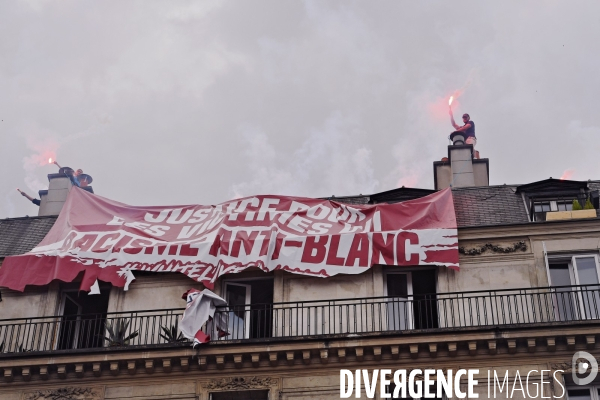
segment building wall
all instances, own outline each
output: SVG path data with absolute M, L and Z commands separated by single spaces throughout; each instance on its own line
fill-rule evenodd
M 283 282 L 281 298 L 284 302 L 315 300 L 325 300 L 354 298 L 383 296 L 383 284 L 381 267 L 376 267 L 356 275 L 338 275 L 327 278 L 319 278 L 285 273 L 282 277 Z
M 120 288 L 113 287 L 111 291 L 108 312 L 117 312 L 139 310 L 169 309 L 173 308 L 184 309 L 186 304 L 182 296 L 187 291 L 192 288 L 202 290 L 204 286 L 182 274 L 158 273 L 150 276 L 140 274 L 130 286 L 128 292 Z
M 0 303 L 0 319 L 23 318 L 32 318 L 52 315 L 56 314 L 58 302 L 58 284 L 53 284 L 46 287 L 27 287 L 24 292 L 19 292 L 7 289 L 1 289 L 2 300 Z
M 500 231 L 494 228 L 459 230 L 459 243 L 466 251 L 479 248 L 487 243 L 504 248 L 508 248 L 521 241 L 526 243 L 528 249 L 509 252 L 497 252 L 488 250 L 476 255 L 460 254 L 460 272 L 442 267 L 438 268 L 437 293 L 536 287 L 548 286 L 548 280 L 544 254 L 544 244 L 549 254 L 562 254 L 586 252 L 596 254 L 600 245 L 600 235 L 596 229 L 579 232 L 574 230 L 570 224 L 568 229 L 553 233 L 539 228 L 525 235 L 515 235 L 522 227 L 505 227 Z M 292 274 L 279 271 L 274 273 L 274 302 L 286 302 L 384 296 L 384 275 L 387 267 L 375 267 L 357 275 L 339 275 L 325 279 Z M 120 288 L 112 288 L 108 312 L 174 308 L 185 308 L 181 295 L 190 288 L 204 289 L 202 285 L 181 274 L 157 273 L 150 276 L 139 273 L 127 292 Z M 44 288 L 27 287 L 24 293 L 2 289 L 3 300 L 0 304 L 0 319 L 56 315 L 60 302 L 58 284 L 54 283 Z M 267 276 L 261 271 L 248 271 L 238 274 L 227 275 L 217 282 L 213 290 L 222 296 L 222 282 L 226 279 L 242 279 Z
M 75 354 L 59 376 L 60 361 L 54 356 L 49 357 L 49 378 L 39 378 L 40 368 L 35 366 L 30 382 L 21 378 L 19 369 L 29 361 L 19 361 L 14 381 L 7 380 L 5 364 L 13 361 L 8 357 L 0 358 L 0 368 L 6 379 L 0 386 L 0 399 L 52 398 L 52 392 L 62 388 L 88 388 L 95 395 L 89 399 L 152 399 L 207 400 L 210 392 L 233 389 L 221 383 L 240 378 L 270 383 L 255 388 L 268 388 L 276 400 L 339 399 L 340 369 L 373 368 L 403 369 L 424 368 L 447 369 L 480 368 L 480 398 L 487 398 L 487 371 L 496 369 L 502 376 L 507 369 L 511 388 L 518 370 L 522 378 L 531 370 L 566 368 L 575 350 L 586 350 L 599 357 L 596 342 L 600 338 L 598 326 L 562 326 L 560 333 L 553 327 L 526 328 L 519 331 L 486 332 L 486 327 L 476 330 L 447 332 L 458 348 L 455 355 L 450 354 L 451 342 L 436 341 L 435 334 L 417 334 L 338 338 L 319 342 L 296 340 L 281 342 L 239 344 L 239 365 L 233 353 L 224 354 L 219 367 L 219 352 L 230 348 L 209 345 L 199 349 L 143 349 L 129 362 L 126 358 L 114 363 L 120 352 L 100 354 Z M 545 224 L 459 230 L 459 241 L 464 250 L 460 257 L 460 272 L 438 267 L 437 293 L 536 287 L 548 285 L 544 248 L 551 254 L 598 253 L 600 238 L 598 226 L 586 227 L 567 222 L 550 231 Z M 341 275 L 325 279 L 296 275 L 279 271 L 268 275 L 274 278 L 274 302 L 288 302 L 383 296 L 386 267 L 375 267 L 357 275 Z M 140 274 L 127 292 L 118 287 L 111 290 L 108 312 L 173 308 L 185 308 L 181 295 L 190 288 L 203 289 L 201 285 L 180 274 Z M 27 288 L 24 293 L 2 290 L 0 319 L 56 315 L 59 303 L 59 285 L 54 283 L 44 288 Z M 222 295 L 223 280 L 265 277 L 265 272 L 247 271 L 223 277 L 215 286 L 215 293 Z M 102 374 L 96 377 L 92 373 L 93 357 L 102 365 Z M 189 371 L 184 372 L 179 363 L 181 353 L 190 361 Z M 399 354 L 394 358 L 390 345 L 391 341 L 398 341 Z M 488 243 L 497 249 L 487 249 L 472 255 L 474 249 L 483 249 Z M 338 348 L 346 349 L 348 355 L 342 361 Z M 530 389 L 534 391 L 539 380 L 531 380 Z M 165 360 L 172 360 L 174 367 L 167 370 Z M 209 366 L 201 369 L 203 354 Z M 382 349 L 381 359 L 375 356 L 376 348 Z M 82 364 L 82 373 L 78 376 L 75 367 Z M 523 398 L 518 390 L 511 398 Z M 515 245 L 521 242 L 527 244 L 525 249 Z M 560 394 L 560 387 L 554 385 L 555 394 Z M 251 359 L 259 353 L 257 365 Z M 329 357 L 323 362 L 323 349 Z M 359 360 L 358 349 L 365 352 Z M 306 350 L 312 359 L 307 363 Z M 154 360 L 149 368 L 147 360 Z

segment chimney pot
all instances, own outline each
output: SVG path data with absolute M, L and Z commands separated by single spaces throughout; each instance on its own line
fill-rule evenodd
M 453 145 L 464 145 L 465 143 L 465 138 L 462 132 L 453 132 L 450 136 L 450 138 L 452 142 Z

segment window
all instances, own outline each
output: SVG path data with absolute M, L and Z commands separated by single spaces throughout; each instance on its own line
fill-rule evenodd
M 438 328 L 438 322 L 436 296 L 436 274 L 434 269 L 423 269 L 404 272 L 387 272 L 385 282 L 385 292 L 388 297 L 387 306 L 387 325 L 389 330 L 423 329 Z
M 567 396 L 566 396 L 568 400 L 600 400 L 600 386 L 584 386 L 586 387 L 578 386 L 571 387 L 571 388 L 567 387 Z
M 573 199 L 569 200 L 561 199 L 559 200 L 537 201 L 533 201 L 533 221 L 546 221 L 546 212 L 559 211 L 572 211 Z
M 89 295 L 85 292 L 81 292 L 77 289 L 68 289 L 62 290 L 61 302 L 59 308 L 59 314 L 61 318 L 57 345 L 57 349 L 69 349 L 102 347 L 104 342 L 105 325 L 109 299 L 110 287 L 101 287 L 101 294 Z
M 273 279 L 254 279 L 250 280 L 245 280 L 225 281 L 224 285 L 225 299 L 229 305 L 228 326 L 230 333 L 225 339 L 267 338 L 272 336 Z
M 583 207 L 588 197 L 591 201 L 595 209 L 598 209 L 600 205 L 598 199 L 599 197 L 597 189 L 590 187 L 588 182 L 584 181 L 575 181 L 555 179 L 550 178 L 545 180 L 517 186 L 516 193 L 521 195 L 524 202 L 528 210 L 530 221 L 546 221 L 546 212 L 561 211 L 571 211 L 573 200 L 577 198 Z
M 600 317 L 600 268 L 598 255 L 593 254 L 591 255 L 582 255 L 567 257 L 550 257 L 548 263 L 551 285 L 557 286 L 554 303 L 557 316 L 561 321 L 587 319 L 596 319 Z M 571 285 L 586 285 L 580 287 L 572 288 Z
M 546 212 L 550 212 L 551 210 L 551 206 L 550 202 L 537 202 L 533 204 L 534 209 L 533 212 L 533 217 L 534 215 L 533 221 L 545 221 L 546 219 Z
M 210 400 L 269 400 L 269 390 L 249 390 L 247 391 L 240 391 L 218 392 L 210 393 Z
M 411 272 L 405 273 L 390 273 L 386 275 L 387 295 L 390 297 L 387 302 L 388 330 L 404 330 L 413 328 L 412 286 Z

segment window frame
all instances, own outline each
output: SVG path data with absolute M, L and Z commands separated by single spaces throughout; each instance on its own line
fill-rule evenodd
M 224 289 L 225 299 L 227 299 L 227 290 L 228 286 L 244 287 L 246 291 L 244 302 L 244 315 L 243 324 L 244 328 L 243 337 L 239 337 L 239 333 L 234 339 L 250 339 L 250 323 L 251 315 L 250 311 L 251 303 L 251 292 L 252 288 L 250 284 L 244 283 L 238 281 L 232 280 L 234 281 L 224 281 Z M 228 329 L 233 331 L 235 327 L 229 325 L 232 318 L 232 314 L 236 314 L 230 310 L 228 319 Z
M 398 330 L 410 330 L 414 329 L 414 310 L 413 297 L 412 274 L 411 270 L 406 271 L 397 270 L 385 271 L 383 281 L 384 285 L 383 292 L 387 300 L 390 296 L 391 297 L 388 293 L 388 275 L 407 275 L 407 296 L 406 301 L 408 304 L 408 320 L 407 327 Z M 387 307 L 385 308 L 387 324 L 387 329 L 390 331 L 396 331 L 395 326 L 390 327 L 390 323 L 393 322 L 388 316 L 390 312 L 389 306 L 394 303 L 388 302 Z M 394 299 L 401 299 L 401 297 L 394 297 Z
M 248 339 L 252 338 L 252 314 L 253 316 L 252 307 L 252 282 L 257 281 L 264 281 L 269 280 L 273 285 L 273 292 L 275 288 L 275 277 L 271 275 L 266 276 L 255 276 L 244 278 L 232 277 L 234 278 L 226 277 L 220 285 L 222 297 L 227 301 L 227 285 L 234 285 L 246 287 L 246 297 L 244 311 L 249 317 L 245 319 L 244 333 L 243 337 L 235 337 L 235 339 Z M 271 323 L 273 323 L 273 313 L 271 316 Z M 270 326 L 271 334 L 274 326 Z M 270 305 L 274 304 L 273 300 Z
M 596 269 L 596 276 L 598 279 L 598 284 L 600 284 L 600 263 L 598 254 L 586 254 L 582 255 L 576 255 L 572 256 L 572 262 L 571 260 L 573 272 L 576 278 L 577 285 L 582 285 L 584 284 L 580 283 L 579 274 L 576 260 L 582 258 L 594 258 Z
M 525 203 L 528 207 L 530 222 L 541 222 L 546 221 L 546 215 L 548 212 L 567 211 L 572 211 L 572 206 L 570 210 L 568 205 L 572 205 L 573 200 L 577 200 L 581 203 L 583 199 L 582 195 L 580 194 L 571 193 L 571 194 L 548 196 L 533 197 L 527 196 L 529 201 Z M 545 206 L 550 208 L 550 210 L 536 212 L 536 206 Z M 544 213 L 543 219 L 538 219 L 536 215 Z M 586 200 L 589 195 L 586 194 Z
M 61 300 L 59 304 L 58 313 L 59 320 L 56 338 L 55 337 L 54 349 L 58 350 L 61 344 L 61 338 L 62 334 L 63 326 L 66 322 L 65 319 L 66 315 L 64 313 L 67 301 L 68 300 L 77 305 L 78 310 L 76 315 L 75 324 L 75 328 L 72 339 L 70 345 L 70 349 L 77 349 L 79 338 L 79 333 L 81 322 L 81 318 L 83 306 L 72 296 L 69 294 L 77 292 L 77 290 L 63 290 L 61 296 Z
M 571 390 L 582 390 L 586 389 L 590 390 L 590 395 L 591 393 L 590 399 L 593 400 L 600 400 L 600 385 L 584 385 L 582 386 L 576 385 L 572 386 L 565 386 L 565 398 L 569 400 L 571 399 L 568 393 L 570 389 Z
M 565 255 L 548 255 L 548 272 L 550 269 L 550 265 L 558 261 L 562 261 L 568 263 L 569 273 L 570 279 L 573 286 L 581 285 L 579 278 L 579 274 L 576 267 L 576 259 L 581 258 L 594 258 L 595 260 L 597 277 L 600 283 L 600 255 L 597 253 L 577 253 L 579 254 Z M 550 282 L 550 286 L 555 286 L 552 281 L 552 277 L 550 274 L 548 278 Z
M 557 287 L 552 283 L 552 278 L 550 265 L 554 262 L 558 261 L 567 262 L 571 286 L 579 286 L 583 285 L 580 280 L 577 264 L 577 259 L 589 258 L 593 258 L 596 266 L 596 276 L 598 281 L 598 285 L 600 288 L 600 255 L 597 253 L 577 253 L 579 254 L 548 256 L 548 278 L 551 287 Z M 585 316 L 585 319 L 596 319 L 598 316 L 598 309 L 595 314 L 593 316 L 591 311 L 586 309 L 586 303 L 584 300 L 584 291 L 580 288 L 576 288 L 577 303 L 579 303 L 579 316 Z M 558 298 L 554 298 L 555 315 L 558 320 L 562 320 L 560 314 L 558 302 Z

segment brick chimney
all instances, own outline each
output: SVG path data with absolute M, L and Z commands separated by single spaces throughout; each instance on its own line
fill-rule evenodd
M 452 145 L 448 145 L 448 157 L 433 163 L 434 171 L 434 181 L 435 189 L 439 190 L 451 187 L 460 187 L 489 186 L 489 159 L 473 159 L 473 146 L 469 144 L 465 144 L 465 138 L 458 132 L 451 134 Z
M 41 203 L 39 209 L 38 216 L 58 215 L 60 212 L 73 185 L 70 178 L 63 173 L 48 174 L 49 186 L 48 190 L 40 190 L 39 193 Z M 94 193 L 91 186 L 81 187 L 81 189 Z

